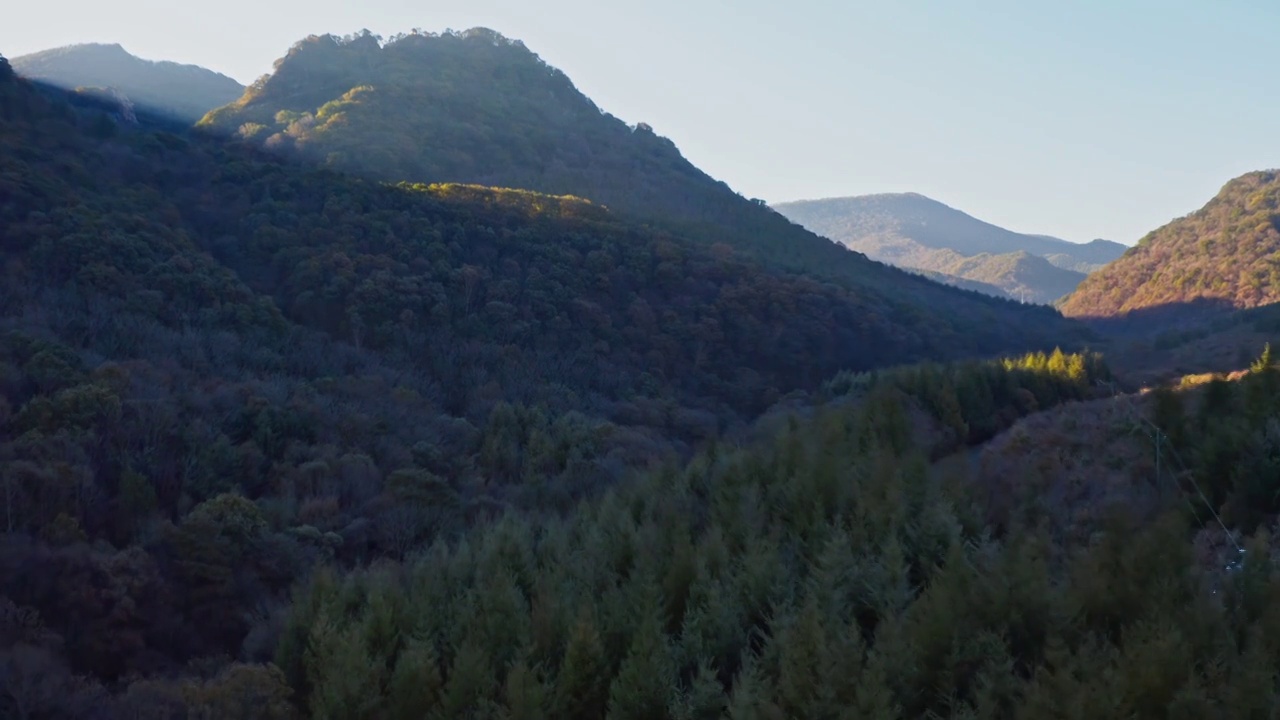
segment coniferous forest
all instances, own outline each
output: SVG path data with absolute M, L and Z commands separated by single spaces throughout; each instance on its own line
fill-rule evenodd
M 522 46 L 485 30 L 439 36 L 311 38 L 296 46 L 272 75 L 194 128 L 99 92 L 61 90 L 22 79 L 0 58 L 0 719 L 673 718 L 1270 718 L 1280 710 L 1280 574 L 1272 557 L 1280 499 L 1280 369 L 1265 344 L 1236 372 L 1140 389 L 1131 354 L 1108 355 L 1119 340 L 1048 308 L 994 299 L 892 270 L 810 234 L 695 170 L 668 142 L 605 115 Z M 359 83 L 410 78 L 408 109 L 444 96 L 471 114 L 441 104 L 399 126 L 392 101 Z M 462 76 L 478 70 L 505 81 L 485 91 Z M 447 133 L 453 145 L 421 146 L 411 133 Z M 484 143 L 518 115 L 522 132 Z

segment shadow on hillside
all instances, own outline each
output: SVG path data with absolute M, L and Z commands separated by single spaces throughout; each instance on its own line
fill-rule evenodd
M 144 103 L 135 103 L 122 94 L 101 88 L 70 89 L 62 87 L 50 82 L 39 80 L 29 80 L 32 86 L 51 100 L 65 102 L 74 109 L 101 112 L 112 118 L 115 122 L 145 130 L 183 134 L 191 129 L 190 121 L 163 109 Z
M 1136 338 L 1174 331 L 1190 329 L 1235 313 L 1238 309 L 1228 300 L 1202 298 L 1187 302 L 1171 303 L 1147 307 L 1116 316 L 1102 317 L 1079 316 L 1075 318 L 1102 335 L 1113 338 Z
M 1127 334 L 1109 334 L 1110 345 L 1105 352 L 1117 371 L 1132 381 L 1144 384 L 1175 382 L 1188 375 L 1217 374 L 1229 373 L 1248 367 L 1268 342 L 1274 343 L 1280 336 L 1280 304 L 1227 312 L 1211 312 L 1207 315 L 1190 314 L 1174 317 L 1175 322 L 1161 325 L 1157 319 Z

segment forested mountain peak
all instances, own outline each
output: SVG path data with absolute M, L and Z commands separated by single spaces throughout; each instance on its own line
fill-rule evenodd
M 265 110 L 275 114 L 283 110 L 331 119 L 343 113 L 343 107 L 316 107 L 316 100 L 337 100 L 355 91 L 382 92 L 412 90 L 424 95 L 416 99 L 446 101 L 457 95 L 473 97 L 500 92 L 509 102 L 530 104 L 522 95 L 536 95 L 541 109 L 567 115 L 600 114 L 599 109 L 575 87 L 566 74 L 547 64 L 518 40 L 513 40 L 485 27 L 461 31 L 448 31 L 440 34 L 417 31 L 384 40 L 366 30 L 349 36 L 313 35 L 295 43 L 274 65 L 274 71 L 255 82 L 232 107 L 213 112 L 204 124 L 215 125 L 239 111 Z M 472 107 L 487 111 L 475 120 L 493 122 L 493 112 L 503 108 Z M 455 178 L 400 178 L 405 179 L 457 179 Z M 414 100 L 400 95 L 396 100 Z
M 522 43 L 485 28 L 436 34 L 417 31 L 383 40 L 367 31 L 344 37 L 311 36 L 295 44 L 268 75 L 256 82 L 237 102 L 209 114 L 201 124 L 262 142 L 268 147 L 308 151 L 332 167 L 390 180 L 469 183 L 526 188 L 550 193 L 586 196 L 622 211 L 637 210 L 652 214 L 696 214 L 698 208 L 671 208 L 677 190 L 731 204 L 742 199 L 688 163 L 670 141 L 657 135 L 644 123 L 632 127 L 602 111 L 573 85 L 567 75 L 546 63 Z M 678 183 L 675 189 L 664 188 L 657 178 Z
M 451 182 L 521 188 L 590 198 L 629 218 L 710 245 L 721 243 L 726 249 L 779 268 L 876 289 L 906 303 L 922 302 L 934 306 L 968 306 L 971 314 L 1017 312 L 1009 308 L 868 262 L 866 258 L 789 222 L 761 202 L 746 199 L 688 162 L 673 143 L 642 123 L 632 126 L 605 112 L 577 90 L 565 74 L 549 66 L 522 44 L 485 28 L 439 34 L 416 32 L 382 41 L 368 32 L 346 37 L 314 36 L 299 42 L 276 65 L 275 73 L 256 82 L 238 102 L 210 113 L 200 124 L 214 131 L 235 135 L 274 151 L 291 152 L 326 166 L 382 180 L 418 182 Z
M 1082 317 L 1115 317 L 1135 312 L 1167 314 L 1171 319 L 1205 311 L 1250 308 L 1280 301 L 1280 170 L 1251 172 L 1227 182 L 1216 196 L 1200 209 L 1152 231 L 1122 257 L 1083 283 L 1061 306 L 1066 313 Z
M 66 89 L 86 88 L 113 89 L 125 95 L 138 107 L 193 123 L 211 109 L 232 101 L 242 93 L 244 88 L 234 79 L 199 66 L 165 61 L 149 61 L 134 56 L 118 43 L 85 43 L 55 48 L 14 58 L 11 65 L 19 75 Z
M 237 107 L 252 106 L 257 103 L 275 103 L 300 112 L 314 109 L 308 102 L 310 94 L 348 90 L 375 79 L 383 83 L 441 90 L 440 84 L 464 74 L 476 78 L 503 72 L 521 72 L 519 81 L 537 83 L 539 91 L 552 91 L 559 100 L 590 105 L 590 101 L 578 93 L 566 76 L 548 65 L 517 40 L 511 40 L 492 30 L 475 28 L 464 32 L 429 33 L 417 32 L 395 36 L 385 41 L 367 30 L 349 36 L 313 35 L 297 42 L 275 63 L 273 73 L 259 79 L 237 103 Z

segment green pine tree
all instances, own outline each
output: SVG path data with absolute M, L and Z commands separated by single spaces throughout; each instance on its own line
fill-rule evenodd
M 603 644 L 594 622 L 589 616 L 582 616 L 575 625 L 568 641 L 559 673 L 556 680 L 552 703 L 555 717 L 571 720 L 599 720 L 605 716 L 609 679 Z
M 1262 354 L 1255 360 L 1250 369 L 1252 373 L 1261 373 L 1273 369 L 1275 366 L 1270 343 L 1265 344 Z
M 439 708 L 444 683 L 442 678 L 439 657 L 431 642 L 416 638 L 410 640 L 397 659 L 387 690 L 390 717 L 405 720 L 419 720 L 428 716 Z
M 523 658 L 516 661 L 508 671 L 504 689 L 504 705 L 503 720 L 538 720 L 547 716 L 549 698 L 547 685 L 536 670 L 528 665 Z
M 674 680 L 671 665 L 670 651 L 659 614 L 655 612 L 645 619 L 633 637 L 630 649 L 610 687 L 607 718 L 611 720 L 662 720 L 669 717 L 673 698 Z

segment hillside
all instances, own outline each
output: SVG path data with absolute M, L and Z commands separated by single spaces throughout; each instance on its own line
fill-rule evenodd
M 522 44 L 486 29 L 476 29 L 460 33 L 406 35 L 382 43 L 373 35 L 311 37 L 296 44 L 276 65 L 274 73 L 248 89 L 239 101 L 210 113 L 200 124 L 212 132 L 236 135 L 264 148 L 370 178 L 393 181 L 473 183 L 579 196 L 603 204 L 623 217 L 775 267 L 879 293 L 906 313 L 943 311 L 968 318 L 1017 323 L 1018 306 L 951 289 L 881 265 L 791 223 L 759 202 L 747 200 L 690 164 L 673 144 L 642 124 L 632 127 L 604 112 L 578 91 L 564 74 L 546 64 Z
M 135 107 L 166 115 L 188 123 L 194 123 L 210 110 L 234 101 L 243 93 L 244 87 L 230 77 L 197 66 L 144 60 L 130 54 L 118 44 L 79 44 L 39 52 L 10 59 L 11 66 L 20 76 L 66 89 L 88 88 L 113 89 L 125 95 Z
M 1158 316 L 1178 320 L 1238 309 L 1252 308 L 1280 301 L 1280 172 L 1268 171 L 1246 174 L 1227 183 L 1216 196 L 1201 209 L 1153 231 L 1111 265 L 1087 279 L 1061 306 L 1064 313 L 1081 318 L 1115 318 L 1127 316 Z
M 907 193 L 812 200 L 776 204 L 774 208 L 788 218 L 825 237 L 831 238 L 874 259 L 903 267 L 934 271 L 995 286 L 1011 297 L 1042 303 L 1053 302 L 1074 288 L 1084 276 L 1120 256 L 1125 246 L 1100 239 L 1081 245 L 1046 236 L 1015 233 L 982 221 L 919 194 Z M 1044 258 L 1045 263 L 1029 258 Z

